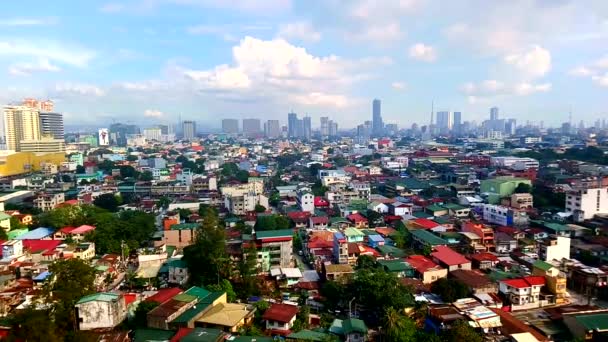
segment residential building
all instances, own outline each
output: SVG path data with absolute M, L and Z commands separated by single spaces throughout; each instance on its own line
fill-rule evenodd
M 529 276 L 521 278 L 507 279 L 499 281 L 499 292 L 507 298 L 511 304 L 515 307 L 519 306 L 523 308 L 532 308 L 541 306 L 540 297 L 541 288 L 546 284 L 545 278 L 541 276 Z
M 39 209 L 43 211 L 49 211 L 53 209 L 58 205 L 65 202 L 65 197 L 64 193 L 60 192 L 61 193 L 49 194 L 44 194 L 40 195 L 34 199 L 34 206 Z
M 525 157 L 523 158 L 519 157 L 507 156 L 503 156 L 499 157 L 491 157 L 491 164 L 496 167 L 502 168 L 506 168 L 515 170 L 519 170 L 538 169 L 540 165 L 538 161 L 534 159 Z
M 498 204 L 502 198 L 510 196 L 514 193 L 517 186 L 522 183 L 532 186 L 532 182 L 528 179 L 509 177 L 498 177 L 491 179 L 486 179 L 481 181 L 480 190 L 481 194 L 487 196 L 488 203 L 493 204 Z
M 258 246 L 258 252 L 268 252 L 269 260 L 269 267 L 292 267 L 293 236 L 293 231 L 290 229 L 283 229 L 285 230 L 263 231 L 256 231 L 254 235 L 255 240 Z M 259 260 L 257 261 L 261 262 L 264 260 Z
M 488 222 L 491 223 L 504 226 L 522 226 L 528 224 L 528 217 L 526 212 L 517 210 L 512 208 L 498 205 L 484 204 L 483 207 L 483 219 Z
M 315 209 L 314 200 L 314 195 L 307 189 L 302 189 L 297 191 L 297 198 L 296 196 L 297 203 L 301 210 L 313 214 Z
M 554 301 L 556 305 L 565 304 L 569 296 L 567 292 L 567 277 L 565 273 L 560 271 L 559 269 L 551 264 L 541 260 L 537 260 L 532 266 L 532 274 L 545 277 L 546 283 L 546 289 L 555 296 Z
M 511 195 L 510 200 L 510 206 L 516 209 L 532 209 L 533 207 L 533 197 L 531 194 L 527 193 L 515 193 Z
M 559 236 L 555 238 L 548 238 L 541 241 L 539 245 L 539 258 L 544 261 L 548 262 L 552 262 L 554 260 L 561 261 L 564 259 L 570 259 L 570 252 L 571 238 Z
M 39 114 L 40 124 L 40 128 L 41 136 L 51 137 L 54 139 L 64 140 L 64 128 L 63 115 L 60 113 L 49 112 L 45 112 L 41 111 Z
M 452 129 L 453 121 L 453 117 L 451 112 L 447 111 L 439 111 L 435 114 L 437 114 L 436 126 L 440 133 L 443 134 L 449 133 Z
M 348 242 L 344 234 L 335 231 L 333 241 L 333 253 L 335 262 L 339 264 L 344 264 L 348 263 L 348 254 L 349 256 L 348 247 Z
M 384 124 L 381 113 L 381 101 L 378 99 L 374 99 L 372 102 L 372 133 L 375 135 L 382 135 L 384 132 Z
M 604 214 L 608 213 L 608 187 L 604 187 L 600 188 L 591 188 L 575 190 L 567 193 L 565 207 L 565 211 L 573 214 L 575 221 L 579 222 L 593 218 L 597 214 Z
M 448 273 L 447 269 L 440 266 L 427 257 L 420 255 L 411 255 L 404 260 L 413 267 L 416 272 L 418 278 L 425 284 L 429 284 L 441 278 L 446 278 Z
M 239 123 L 237 119 L 222 119 L 222 131 L 223 133 L 232 134 L 238 134 L 239 130 Z
M 75 304 L 77 321 L 79 330 L 110 329 L 114 328 L 123 322 L 127 315 L 127 310 L 124 295 L 115 293 L 95 293 L 82 298 Z
M 475 223 L 470 221 L 462 222 L 462 232 L 470 232 L 476 234 L 480 239 L 480 244 L 484 246 L 487 251 L 491 251 L 495 249 L 495 245 L 494 230 L 491 228 L 480 223 Z
M 270 332 L 274 332 L 284 334 L 289 333 L 293 326 L 295 322 L 298 311 L 298 307 L 296 305 L 284 304 L 273 303 L 264 313 L 262 318 L 266 323 L 266 330 Z
M 194 121 L 183 121 L 182 126 L 182 138 L 185 140 L 191 141 L 195 139 L 197 135 L 196 122 Z
M 259 119 L 243 119 L 242 122 L 243 130 L 243 134 L 246 136 L 250 137 L 254 137 L 260 134 L 261 132 L 261 124 Z
M 434 252 L 431 253 L 431 257 L 433 261 L 442 266 L 447 268 L 449 272 L 460 269 L 467 270 L 471 270 L 471 261 L 455 251 L 448 247 L 439 245 L 434 247 Z
M 241 195 L 225 196 L 224 199 L 224 205 L 227 210 L 231 213 L 235 215 L 244 215 L 248 212 L 255 211 L 255 207 L 258 205 L 264 206 L 265 208 L 269 207 L 268 197 L 261 194 L 257 195 L 249 193 Z
M 266 137 L 271 139 L 278 138 L 281 136 L 281 129 L 279 120 L 269 120 L 266 122 L 265 131 Z
M 149 128 L 145 128 L 144 131 L 144 137 L 149 141 L 161 141 L 162 132 L 160 127 L 151 127 Z
M 20 144 L 22 140 L 26 140 L 31 141 L 41 139 L 41 133 L 39 115 L 39 110 L 25 106 L 4 106 L 4 134 L 6 141 L 6 149 L 20 152 L 21 150 Z

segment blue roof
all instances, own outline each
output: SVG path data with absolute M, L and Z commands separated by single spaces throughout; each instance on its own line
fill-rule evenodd
M 368 236 L 368 239 L 375 242 L 383 242 L 385 241 L 383 237 L 377 234 L 373 234 Z
M 41 273 L 32 279 L 34 280 L 32 281 L 43 281 L 47 279 L 51 274 L 49 271 L 45 271 Z
M 51 228 L 41 227 L 30 231 L 15 238 L 18 240 L 31 240 L 42 239 L 49 236 L 53 234 L 55 230 Z
M 334 235 L 335 238 L 338 239 L 345 239 L 344 235 L 343 234 L 339 232 L 335 232 Z

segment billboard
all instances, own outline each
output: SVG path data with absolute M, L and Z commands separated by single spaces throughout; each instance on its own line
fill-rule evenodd
M 109 144 L 109 132 L 107 128 L 100 128 L 98 132 L 98 136 L 99 146 L 108 146 Z

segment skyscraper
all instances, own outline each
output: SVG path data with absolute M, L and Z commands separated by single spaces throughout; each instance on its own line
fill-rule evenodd
M 64 127 L 63 116 L 61 113 L 45 112 L 40 112 L 39 114 L 41 135 L 47 137 L 51 137 L 57 139 L 64 140 Z
M 373 134 L 378 135 L 383 135 L 384 125 L 381 114 L 381 101 L 378 99 L 374 99 L 372 103 L 372 109 L 373 113 L 372 120 L 372 128 Z
M 462 113 L 458 111 L 459 112 L 453 112 L 453 124 L 452 128 L 455 133 L 458 134 L 462 134 Z
M 223 133 L 232 134 L 237 134 L 239 130 L 239 124 L 237 119 L 223 119 L 222 122 L 222 131 Z
M 493 107 L 491 108 L 490 109 L 490 120 L 494 121 L 499 119 L 499 111 L 498 107 Z
M 449 133 L 452 128 L 453 121 L 452 120 L 452 113 L 448 111 L 438 111 L 437 114 L 437 129 L 438 129 L 440 133 L 444 134 Z
M 276 138 L 280 137 L 281 133 L 281 129 L 280 125 L 279 120 L 268 120 L 266 124 L 266 132 L 265 130 L 266 137 L 271 138 Z
M 288 113 L 288 136 L 291 137 L 298 137 L 298 119 L 297 114 L 292 112 L 293 113 Z
M 309 140 L 311 139 L 312 133 L 311 119 L 309 116 L 305 116 L 302 120 L 302 135 L 304 139 Z
M 327 117 L 321 117 L 320 120 L 320 135 L 323 137 L 329 136 L 329 118 Z
M 4 109 L 4 122 L 6 145 L 8 150 L 20 151 L 20 145 L 22 140 L 39 140 L 41 136 L 39 113 L 38 110 L 27 106 L 6 106 Z
M 259 119 L 243 119 L 243 134 L 250 137 L 253 137 L 257 135 L 261 132 L 261 123 Z
M 182 134 L 183 140 L 193 141 L 197 134 L 196 127 L 196 122 L 194 121 L 183 121 L 182 126 Z
M 327 134 L 331 137 L 334 137 L 338 135 L 338 123 L 332 120 L 330 120 L 329 123 L 329 133 Z

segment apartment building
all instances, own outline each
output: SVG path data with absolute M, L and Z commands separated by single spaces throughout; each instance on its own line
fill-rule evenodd
M 40 195 L 36 198 L 35 198 L 33 202 L 35 207 L 43 211 L 49 211 L 53 209 L 58 205 L 65 202 L 65 198 L 64 193 L 57 193 L 53 194 L 44 194 Z
M 608 187 L 604 187 L 600 188 L 593 188 L 581 189 L 569 192 L 566 197 L 565 211 L 573 214 L 575 221 L 579 222 L 593 218 L 597 214 L 603 214 L 608 213 Z

